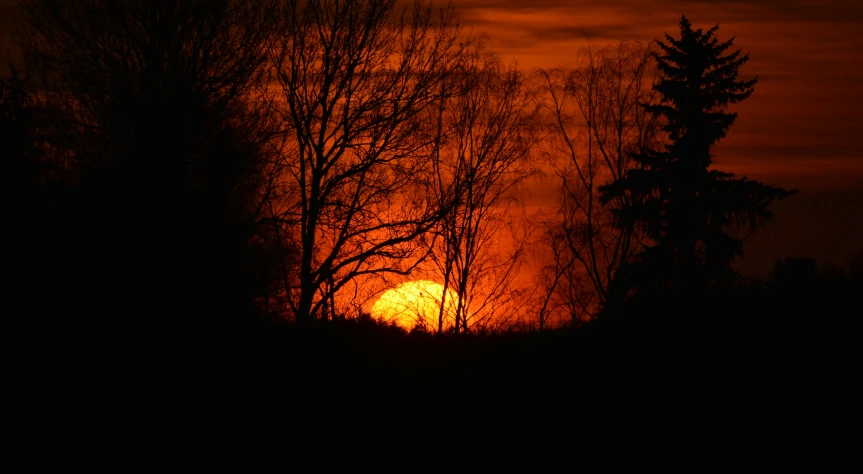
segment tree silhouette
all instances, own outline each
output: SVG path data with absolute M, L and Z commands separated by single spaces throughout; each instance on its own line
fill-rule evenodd
M 299 240 L 299 271 L 288 275 L 286 295 L 297 322 L 303 323 L 324 316 L 323 309 L 333 306 L 334 296 L 346 285 L 357 282 L 357 278 L 386 274 L 407 274 L 425 255 L 417 240 L 441 220 L 448 209 L 426 197 L 432 168 L 427 146 L 434 135 L 422 127 L 422 113 L 434 103 L 439 86 L 455 66 L 460 48 L 457 41 L 459 30 L 451 8 L 435 11 L 428 2 L 418 0 L 401 10 L 394 0 L 351 2 L 336 0 L 311 0 L 307 2 L 288 2 L 283 11 L 284 34 L 273 54 L 280 96 L 276 109 L 283 129 L 278 147 L 283 201 L 276 211 L 278 221 Z M 452 206 L 452 193 L 447 201 Z
M 553 313 L 560 313 L 573 323 L 588 321 L 604 305 L 616 274 L 640 249 L 643 238 L 642 228 L 632 221 L 616 227 L 610 207 L 623 208 L 632 206 L 632 195 L 623 195 L 604 206 L 600 204 L 600 186 L 622 177 L 630 169 L 643 166 L 631 156 L 658 147 L 659 119 L 643 106 L 657 103 L 659 94 L 654 90 L 655 62 L 650 48 L 633 41 L 598 49 L 588 46 L 579 54 L 577 66 L 571 70 L 559 69 L 540 72 L 553 131 L 549 141 L 548 153 L 552 166 L 562 185 L 557 218 L 548 225 L 546 243 L 554 256 L 552 264 L 543 269 L 546 292 L 540 311 L 541 327 Z
M 32 111 L 28 107 L 29 97 L 17 72 L 13 69 L 9 77 L 0 79 L 0 143 L 2 147 L 0 151 L 0 207 L 5 209 L 11 199 L 17 194 L 17 188 L 25 182 L 29 182 L 33 177 L 32 161 L 28 159 L 28 153 L 32 152 L 34 136 Z
M 28 0 L 20 4 L 22 22 L 17 33 L 28 73 L 33 79 L 33 97 L 39 108 L 50 112 L 47 147 L 55 164 L 69 171 L 71 225 L 63 229 L 68 254 L 78 256 L 58 265 L 73 283 L 66 293 L 91 315 L 100 314 L 115 322 L 132 313 L 171 324 L 185 318 L 206 322 L 247 314 L 261 294 L 263 270 L 253 242 L 258 238 L 256 222 L 266 195 L 266 116 L 256 100 L 263 89 L 267 52 L 274 30 L 274 1 L 131 0 L 118 2 L 100 0 L 57 2 Z
M 517 301 L 519 294 L 513 282 L 523 261 L 529 234 L 527 219 L 513 218 L 518 209 L 516 193 L 520 184 L 532 175 L 529 158 L 540 138 L 536 114 L 532 112 L 533 92 L 517 67 L 504 65 L 499 57 L 487 49 L 484 41 L 477 41 L 463 53 L 458 71 L 441 90 L 441 102 L 430 118 L 440 137 L 434 144 L 435 190 L 441 206 L 447 205 L 451 188 L 463 189 L 456 204 L 434 231 L 432 259 L 444 288 L 454 290 L 458 298 L 455 304 L 455 334 L 503 323 L 521 309 Z M 436 331 L 441 332 L 445 327 L 446 303 L 441 305 Z
M 760 222 L 773 216 L 767 207 L 774 201 L 795 193 L 744 178 L 735 179 L 733 174 L 710 169 L 713 145 L 724 137 L 738 115 L 727 111 L 728 106 L 746 99 L 752 94 L 757 79 L 738 80 L 738 70 L 750 57 L 739 50 L 728 53 L 734 39 L 722 42 L 717 39 L 718 24 L 706 31 L 694 30 L 684 15 L 680 22 L 680 40 L 666 35 L 667 42 L 658 41 L 659 51 L 655 54 L 661 78 L 654 88 L 661 94 L 661 103 L 645 105 L 647 109 L 661 118 L 668 142 L 661 151 L 648 150 L 632 157 L 643 166 L 628 171 L 625 175 L 602 188 L 602 201 L 608 203 L 627 195 L 635 205 L 616 209 L 619 226 L 642 225 L 651 241 L 639 255 L 637 262 L 627 267 L 625 276 L 616 282 L 615 301 L 622 300 L 631 287 L 642 289 L 653 286 L 694 290 L 731 282 L 735 274 L 731 266 L 732 258 L 743 254 L 741 231 L 751 231 Z
M 3 309 L 9 315 L 8 322 L 42 325 L 54 320 L 50 318 L 51 313 L 59 309 L 62 292 L 56 292 L 59 286 L 49 283 L 64 280 L 59 272 L 67 252 L 62 243 L 68 236 L 69 223 L 66 217 L 69 206 L 66 179 L 67 173 L 46 159 L 45 150 L 40 145 L 44 138 L 47 122 L 45 115 L 38 107 L 30 89 L 31 82 L 12 68 L 9 76 L 0 79 L 0 261 L 0 277 L 6 283 L 0 287 Z M 49 299 L 43 296 L 46 292 L 53 295 Z M 68 282 L 62 286 L 73 286 Z M 41 316 L 34 319 L 34 313 Z

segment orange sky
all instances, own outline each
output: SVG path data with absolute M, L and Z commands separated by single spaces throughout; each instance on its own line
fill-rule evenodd
M 522 69 L 549 68 L 567 63 L 588 38 L 597 44 L 615 43 L 623 39 L 649 41 L 668 33 L 677 36 L 679 15 L 685 14 L 697 29 L 720 24 L 719 39 L 736 36 L 735 45 L 751 53 L 751 59 L 741 72 L 760 76 L 754 95 L 736 107 L 740 117 L 716 150 L 716 167 L 776 185 L 800 188 L 800 194 L 775 206 L 777 220 L 753 239 L 749 246 L 746 269 L 764 273 L 779 256 L 815 256 L 822 262 L 844 263 L 855 252 L 863 250 L 863 140 L 857 137 L 863 129 L 863 40 L 858 28 L 863 22 L 863 4 L 858 0 L 715 0 L 698 2 L 673 0 L 452 0 L 464 27 L 489 36 L 495 49 L 507 60 L 516 61 Z M 0 0 L 0 48 L 4 56 L 8 47 L 13 0 Z
M 751 53 L 751 59 L 740 72 L 760 77 L 753 95 L 734 109 L 740 116 L 727 137 L 716 149 L 716 167 L 771 184 L 800 189 L 799 195 L 773 206 L 778 218 L 749 242 L 743 270 L 764 274 L 778 257 L 815 256 L 822 263 L 844 264 L 853 253 L 863 250 L 863 141 L 856 136 L 863 131 L 863 37 L 858 31 L 863 21 L 863 4 L 857 0 L 717 0 L 696 2 L 673 0 L 626 0 L 618 1 L 576 0 L 453 0 L 464 27 L 489 35 L 496 50 L 507 60 L 516 61 L 523 70 L 565 65 L 588 40 L 599 45 L 627 40 L 651 41 L 667 33 L 677 37 L 679 17 L 684 13 L 697 29 L 719 24 L 719 40 L 735 37 L 735 46 Z
M 659 38 L 666 32 L 677 37 L 679 16 L 685 13 L 696 28 L 706 28 L 718 23 L 720 40 L 735 36 L 735 45 L 751 53 L 751 59 L 741 71 L 745 74 L 758 75 L 760 79 L 754 95 L 736 108 L 740 115 L 728 137 L 717 149 L 718 166 L 787 186 L 827 188 L 860 186 L 863 182 L 863 140 L 851 139 L 863 126 L 863 35 L 859 34 L 859 25 L 863 23 L 863 5 L 857 0 L 812 1 L 806 0 L 771 0 L 691 2 L 668 0 L 589 1 L 585 0 L 454 0 L 464 26 L 489 35 L 499 53 L 526 70 L 537 67 L 548 68 L 567 63 L 588 39 L 598 44 L 613 43 L 626 39 L 646 41 Z

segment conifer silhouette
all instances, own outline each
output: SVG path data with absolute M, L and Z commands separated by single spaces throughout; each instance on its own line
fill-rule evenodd
M 725 136 L 737 117 L 736 113 L 727 111 L 728 106 L 743 101 L 752 94 L 758 79 L 738 80 L 739 68 L 748 61 L 749 55 L 738 50 L 728 53 L 735 38 L 720 42 L 717 36 L 718 25 L 706 30 L 694 29 L 685 16 L 680 20 L 680 39 L 666 34 L 666 42 L 658 41 L 659 50 L 655 55 L 661 77 L 655 88 L 663 97 L 659 104 L 643 106 L 663 120 L 668 142 L 661 150 L 650 150 L 632 157 L 642 165 L 601 189 L 603 202 L 610 203 L 617 197 L 628 195 L 645 197 L 631 200 L 634 206 L 615 209 L 620 225 L 642 225 L 652 243 L 643 250 L 636 262 L 623 272 L 624 282 L 618 282 L 618 291 L 656 286 L 672 289 L 704 289 L 712 285 L 730 283 L 736 274 L 731 267 L 732 260 L 743 253 L 743 231 L 752 229 L 760 222 L 773 216 L 768 208 L 773 201 L 790 196 L 794 192 L 709 168 L 713 162 L 712 147 Z

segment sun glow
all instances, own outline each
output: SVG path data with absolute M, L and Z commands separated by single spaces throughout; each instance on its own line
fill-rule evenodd
M 445 330 L 453 326 L 458 300 L 457 293 L 451 289 L 447 290 L 444 300 L 444 286 L 431 280 L 419 280 L 404 283 L 392 289 L 385 291 L 375 303 L 371 311 L 372 317 L 388 322 L 393 322 L 406 329 L 411 329 L 418 326 L 423 326 L 435 332 L 438 328 L 438 321 L 443 300 L 444 301 L 443 326 Z

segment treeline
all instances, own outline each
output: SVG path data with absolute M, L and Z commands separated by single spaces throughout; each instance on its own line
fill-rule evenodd
M 439 281 L 457 294 L 454 315 L 442 311 L 432 332 L 476 332 L 581 324 L 658 291 L 700 295 L 741 284 L 730 263 L 742 253 L 742 236 L 770 217 L 768 205 L 793 193 L 710 169 L 712 146 L 725 135 L 736 116 L 725 109 L 751 95 L 755 81 L 738 81 L 737 72 L 749 57 L 716 39 L 717 28 L 695 31 L 684 17 L 679 36 L 647 47 L 629 41 L 613 47 L 575 52 L 576 67 L 526 74 L 500 60 L 482 39 L 462 31 L 454 10 L 419 0 L 403 8 L 395 0 L 341 1 L 150 0 L 61 2 L 30 0 L 20 2 L 16 39 L 23 53 L 23 68 L 3 80 L 0 91 L 4 300 L 11 319 L 49 325 L 152 325 L 159 328 L 252 325 L 278 321 L 308 322 L 362 314 L 382 287 L 421 276 Z M 557 215 L 530 215 L 520 195 L 531 178 L 542 175 L 560 187 Z M 531 285 L 518 285 L 519 272 L 537 248 L 544 248 L 543 269 Z
M 76 411 L 94 404 L 145 412 L 201 410 L 211 423 L 228 406 L 250 410 L 288 405 L 299 414 L 284 429 L 303 435 L 302 416 L 329 430 L 320 415 L 352 413 L 369 417 L 356 427 L 379 426 L 385 414 L 400 421 L 384 435 L 414 442 L 410 434 L 439 438 L 424 422 L 460 436 L 485 421 L 475 437 L 499 442 L 560 440 L 570 457 L 577 431 L 614 454 L 634 445 L 661 458 L 749 462 L 750 454 L 772 468 L 792 451 L 812 462 L 826 434 L 826 345 L 829 316 L 853 305 L 862 281 L 859 260 L 847 271 L 815 268 L 810 260 L 781 261 L 768 281 L 747 280 L 732 270 L 745 236 L 770 216 L 769 205 L 793 193 L 711 169 L 713 146 L 728 132 L 736 116 L 726 109 L 751 95 L 756 81 L 736 78 L 747 56 L 716 37 L 717 27 L 701 31 L 682 18 L 679 35 L 648 46 L 632 43 L 573 52 L 576 66 L 527 74 L 502 62 L 483 40 L 460 30 L 455 12 L 420 0 L 402 8 L 397 0 L 222 0 L 21 0 L 17 37 L 25 66 L 0 82 L 0 203 L 3 318 L 7 326 L 32 328 L 42 344 L 13 351 L 16 360 L 45 362 L 33 371 L 18 363 L 23 397 L 46 401 L 40 409 L 51 416 L 61 393 Z M 402 329 L 372 321 L 362 306 L 384 286 L 418 278 L 438 280 L 457 294 L 456 311 L 406 335 Z M 530 215 L 520 194 L 537 177 L 558 197 L 554 215 Z M 609 446 L 596 432 L 634 426 L 631 442 Z M 542 269 L 527 285 L 518 280 L 519 271 L 538 253 Z M 163 344 L 174 334 L 191 357 L 176 357 Z M 204 378 L 208 388 L 178 402 L 183 391 Z M 244 328 L 268 327 L 264 338 L 244 339 Z M 213 328 L 235 337 L 207 338 Z M 145 400 L 128 406 L 125 391 Z M 203 352 L 195 339 L 220 350 Z M 315 442 L 342 435 L 326 431 Z

